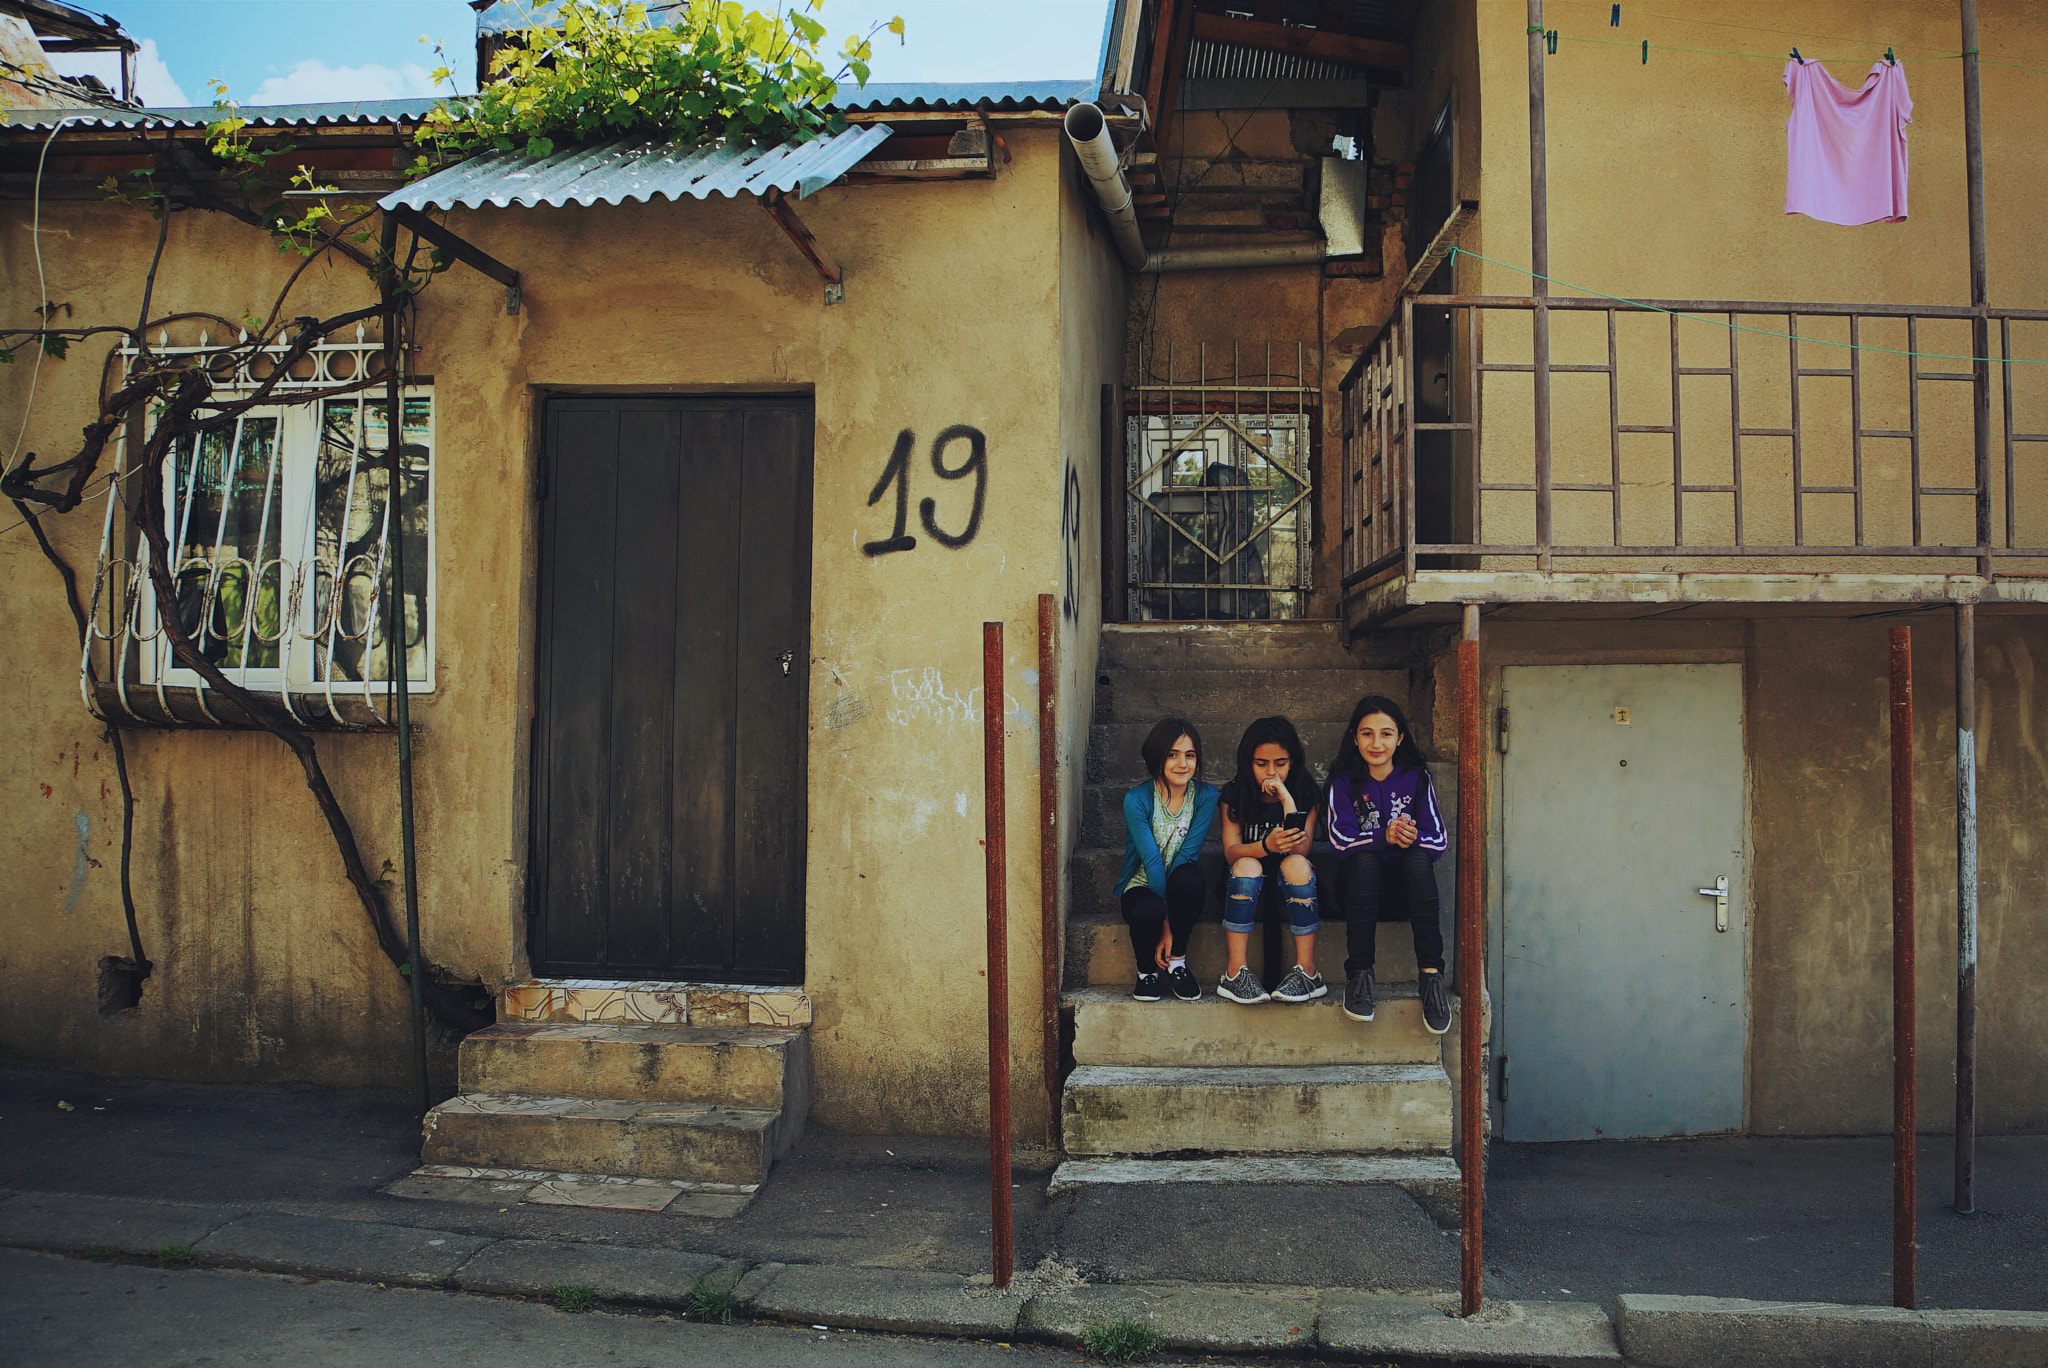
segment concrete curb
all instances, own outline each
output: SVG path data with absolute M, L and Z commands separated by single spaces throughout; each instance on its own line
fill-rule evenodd
M 611 1305 L 682 1313 L 698 1279 L 731 1288 L 735 1306 L 756 1317 L 836 1328 L 1076 1345 L 1090 1326 L 1121 1319 L 1149 1324 L 1172 1351 L 1218 1354 L 1303 1355 L 1364 1362 L 1539 1365 L 1543 1368 L 1678 1368 L 1810 1365 L 1814 1368 L 2048 1368 L 2048 1312 L 1902 1311 L 1893 1308 L 1629 1294 L 1618 1299 L 1612 1317 L 1587 1302 L 1489 1302 L 1475 1318 L 1456 1318 L 1449 1298 L 1330 1289 L 1189 1284 L 1034 1287 L 1028 1278 L 1006 1293 L 956 1274 L 829 1265 L 745 1264 L 719 1256 L 641 1247 L 475 1236 L 435 1228 L 47 1193 L 0 1194 L 0 1245 L 69 1254 L 152 1256 L 171 1244 L 189 1247 L 196 1265 L 495 1295 L 544 1296 L 558 1286 L 583 1284 Z

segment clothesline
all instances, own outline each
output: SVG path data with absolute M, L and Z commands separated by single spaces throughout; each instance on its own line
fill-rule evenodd
M 1559 41 L 1627 48 L 1633 50 L 1674 52 L 1769 60 L 1781 63 L 1790 59 L 1786 55 L 1714 49 L 1655 43 L 1646 40 L 1632 41 L 1580 37 L 1553 30 Z M 2048 74 L 2048 68 L 2031 67 L 1981 56 L 1979 63 L 2039 74 Z M 1912 58 L 1901 57 L 1894 59 L 1899 63 L 1958 60 L 1966 54 L 1959 52 Z M 1819 57 L 1805 56 L 1805 62 L 1862 64 L 1864 57 Z
M 1673 310 L 1544 275 L 1453 245 L 1451 249 L 1452 257 L 1464 256 L 1558 286 L 1647 311 L 1778 339 L 1842 349 L 1918 358 L 1973 362 L 1984 361 L 1991 364 L 2048 365 L 2048 358 L 2002 358 L 1925 352 L 1836 341 L 1819 337 L 1799 336 L 1741 324 L 1700 314 Z
M 1859 43 L 1874 51 L 1874 41 L 1843 36 L 1773 28 L 1691 16 L 1638 12 L 1629 4 L 1628 9 L 1632 17 L 1679 23 L 1736 29 L 1804 40 L 1817 39 L 1828 42 Z M 1776 60 L 1785 60 L 1771 53 L 1753 53 L 1651 44 L 1654 49 Z M 1553 0 L 1583 8 L 1618 12 L 1624 7 L 1610 4 L 1609 0 Z M 1980 63 L 2045 74 L 2048 69 L 2032 67 L 1980 55 Z M 1956 60 L 1965 54 L 1942 52 L 1930 57 L 1896 60 Z M 1886 47 L 1935 47 L 1931 44 L 1893 43 Z M 1605 41 L 1613 45 L 1640 48 L 1640 42 Z M 1861 61 L 1861 57 L 1837 59 L 1805 59 L 1809 61 Z M 1604 41 L 1571 37 L 1568 41 L 1591 42 Z

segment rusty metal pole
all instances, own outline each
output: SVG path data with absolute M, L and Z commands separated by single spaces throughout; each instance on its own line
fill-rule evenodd
M 1957 866 L 1958 962 L 1956 1012 L 1954 1192 L 1951 1207 L 1958 1215 L 1974 1215 L 1974 1149 L 1976 1129 L 1976 987 L 1978 952 L 1978 846 L 1976 772 L 1976 686 L 1974 604 L 1966 601 L 1956 605 Z
M 1004 630 L 1001 622 L 983 623 L 983 700 L 985 801 L 985 895 L 986 899 L 989 1096 L 990 1200 L 994 1287 L 1005 1288 L 1010 1284 L 1015 1259 L 1011 1185 L 1011 1144 L 1010 1035 L 1007 948 L 1006 791 L 1004 715 Z
M 1552 422 L 1551 409 L 1549 282 L 1547 195 L 1547 150 L 1543 0 L 1527 0 L 1528 37 L 1530 206 L 1532 294 L 1536 303 L 1532 314 L 1533 420 L 1537 570 L 1550 571 L 1553 534 L 1551 451 Z
M 1479 1312 L 1483 1297 L 1483 1251 L 1484 1137 L 1481 1120 L 1484 1073 L 1481 1051 L 1485 1021 L 1483 979 L 1484 820 L 1479 659 L 1480 617 L 1478 604 L 1464 606 L 1463 638 L 1458 648 L 1459 789 L 1456 918 L 1456 968 L 1459 1005 L 1460 1090 L 1459 1125 L 1462 1213 L 1461 1246 L 1461 1316 Z
M 1061 941 L 1059 919 L 1060 913 L 1057 714 L 1058 684 L 1056 653 L 1058 610 L 1054 594 L 1044 593 L 1038 598 L 1038 675 L 1041 967 L 1042 1048 L 1047 1109 L 1047 1140 L 1050 1148 L 1059 1147 L 1060 1103 L 1059 983 Z
M 1913 782 L 1913 695 L 1910 627 L 1892 627 L 1889 645 L 1893 950 L 1893 1305 L 1908 1309 L 1917 1305 L 1916 1158 L 1915 938 L 1914 934 L 1915 872 Z

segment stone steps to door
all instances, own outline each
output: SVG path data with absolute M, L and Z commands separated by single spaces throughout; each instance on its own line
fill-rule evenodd
M 458 1051 L 458 1088 L 465 1094 L 517 1094 L 598 1099 L 628 1097 L 644 1101 L 709 1103 L 739 1108 L 779 1111 L 794 1102 L 801 1112 L 808 1079 L 808 1038 L 803 1030 L 784 1028 L 514 1021 L 499 1023 L 465 1037 Z
M 422 1160 L 427 1164 L 552 1171 L 746 1185 L 762 1183 L 775 1160 L 793 1144 L 802 1123 L 786 1110 L 723 1107 L 699 1103 L 482 1093 L 458 1095 L 434 1107 L 426 1119 Z
M 1098 664 L 1102 673 L 1159 671 L 1176 673 L 1194 670 L 1313 670 L 1356 671 L 1369 668 L 1404 669 L 1405 657 L 1376 658 L 1370 641 L 1353 648 L 1345 646 L 1341 625 L 1333 621 L 1108 624 L 1103 627 Z
M 1406 672 L 1345 667 L 1336 669 L 1196 668 L 1177 670 L 1123 670 L 1106 676 L 1113 682 L 1098 686 L 1092 722 L 1102 725 L 1135 725 L 1148 728 L 1166 715 L 1182 717 L 1195 723 L 1213 757 L 1228 760 L 1242 727 L 1252 718 L 1276 714 L 1287 716 L 1300 728 L 1311 722 L 1345 722 L 1356 700 L 1368 693 L 1390 693 L 1407 688 Z M 1229 734 L 1217 728 L 1235 727 Z
M 1073 1058 L 1081 1065 L 1189 1067 L 1288 1067 L 1357 1064 L 1439 1064 L 1443 1038 L 1426 1030 L 1414 984 L 1390 985 L 1380 991 L 1375 1019 L 1367 1024 L 1353 1020 L 1341 1011 L 1341 985 L 1333 985 L 1330 996 L 1302 1004 L 1272 1002 L 1247 1006 L 1228 1001 L 1207 990 L 1199 1001 L 1138 1002 L 1130 997 L 1129 987 L 1093 987 L 1065 993 L 1062 1000 L 1074 1015 Z
M 1440 1154 L 1408 1155 L 1233 1155 L 1194 1159 L 1140 1158 L 1076 1158 L 1060 1163 L 1047 1190 L 1051 1198 L 1092 1187 L 1233 1184 L 1276 1184 L 1326 1186 L 1383 1185 L 1401 1187 L 1444 1227 L 1454 1229 L 1460 1225 L 1460 1170 L 1455 1160 Z
M 1449 1080 L 1440 1065 L 1411 1063 L 1331 1065 L 1308 1067 L 1155 1067 L 1080 1065 L 1068 1078 L 1063 1095 L 1062 1139 L 1067 1153 L 1078 1156 L 1185 1154 L 1311 1154 L 1448 1152 L 1452 1138 L 1452 1100 Z

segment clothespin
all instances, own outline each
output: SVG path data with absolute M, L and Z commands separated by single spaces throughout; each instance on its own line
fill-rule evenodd
M 1550 30 L 1545 34 L 1547 53 L 1554 55 L 1558 50 L 1559 34 L 1557 30 Z
M 1891 47 L 1888 47 L 1885 56 L 1885 60 L 1889 65 L 1897 66 L 1897 60 Z
M 1642 43 L 1641 50 L 1641 64 L 1646 65 L 1647 63 L 1649 51 L 1649 43 L 1646 38 Z
M 1800 54 L 1798 49 L 1795 47 L 1790 50 L 1790 57 L 1804 66 L 1805 60 Z
M 1619 27 L 1621 20 L 1621 5 L 1618 3 L 1614 3 L 1611 8 L 1610 23 L 1610 27 Z

